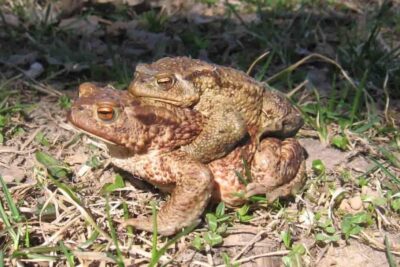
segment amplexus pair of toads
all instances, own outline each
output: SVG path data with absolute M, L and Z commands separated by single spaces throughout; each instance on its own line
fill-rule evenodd
M 74 103 L 68 116 L 70 122 L 83 131 L 102 140 L 107 144 L 113 164 L 147 181 L 164 191 L 171 192 L 171 197 L 161 208 L 157 215 L 158 232 L 163 235 L 171 235 L 198 221 L 210 200 L 223 202 L 232 207 L 243 205 L 248 197 L 259 194 L 266 194 L 269 201 L 296 193 L 305 181 L 305 151 L 293 137 L 304 123 L 297 109 L 279 92 L 268 90 L 260 83 L 238 70 L 184 57 L 161 59 L 151 64 L 138 64 L 134 78 L 127 91 L 119 91 L 110 86 L 100 87 L 92 83 L 84 83 L 79 88 L 79 97 Z M 138 229 L 152 231 L 152 221 L 150 217 L 139 217 L 126 220 L 124 225 L 133 225 Z M 236 172 L 245 173 L 244 161 L 248 162 L 251 175 L 251 182 L 245 186 L 239 179 Z

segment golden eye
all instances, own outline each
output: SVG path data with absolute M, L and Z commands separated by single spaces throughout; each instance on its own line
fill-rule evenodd
M 157 85 L 161 86 L 162 87 L 166 90 L 170 88 L 174 85 L 175 80 L 171 76 L 167 76 L 165 77 L 159 77 L 157 80 Z
M 98 108 L 97 109 L 97 115 L 99 119 L 106 122 L 110 122 L 115 119 L 116 115 L 116 112 L 113 106 L 108 103 L 106 104 L 99 104 Z

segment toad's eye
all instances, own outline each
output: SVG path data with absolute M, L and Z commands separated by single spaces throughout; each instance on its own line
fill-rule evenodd
M 112 106 L 108 104 L 104 105 L 99 105 L 99 107 L 97 109 L 97 115 L 99 119 L 105 122 L 110 122 L 115 119 L 116 115 L 116 112 L 113 106 Z
M 164 90 L 168 90 L 169 89 L 173 86 L 175 81 L 173 77 L 169 76 L 165 76 L 167 77 L 159 77 L 157 80 L 157 85 L 158 85 L 164 89 Z

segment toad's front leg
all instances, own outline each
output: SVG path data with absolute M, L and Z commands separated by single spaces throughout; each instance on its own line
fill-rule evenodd
M 208 163 L 216 159 L 222 158 L 230 152 L 237 144 L 241 140 L 247 135 L 247 127 L 243 116 L 232 108 L 227 107 L 226 109 L 216 109 L 212 111 L 204 128 L 197 138 L 190 144 L 182 147 L 181 149 L 195 158 L 204 163 Z
M 185 153 L 180 151 L 162 155 L 157 155 L 150 157 L 144 157 L 139 159 L 131 158 L 131 162 L 127 165 L 121 163 L 121 159 L 113 162 L 118 166 L 136 175 L 138 175 L 154 185 L 161 188 L 174 185 L 170 199 L 161 208 L 157 215 L 157 229 L 159 234 L 166 236 L 175 234 L 183 228 L 192 225 L 199 219 L 210 199 L 212 191 L 213 181 L 213 177 L 209 168 L 205 165 L 191 158 Z M 143 218 L 134 218 L 126 220 L 123 225 L 131 225 L 141 230 L 149 231 L 153 231 L 153 225 L 151 216 Z

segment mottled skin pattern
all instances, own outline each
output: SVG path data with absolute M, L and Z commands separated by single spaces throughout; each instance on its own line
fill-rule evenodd
M 303 119 L 298 111 L 281 92 L 266 89 L 263 85 L 241 71 L 231 68 L 208 63 L 203 61 L 184 57 L 171 58 L 167 57 L 150 64 L 139 64 L 136 68 L 135 77 L 129 87 L 129 91 L 134 96 L 172 104 L 181 107 L 190 107 L 204 115 L 206 119 L 205 125 L 203 130 L 196 140 L 182 149 L 197 159 L 205 163 L 224 156 L 232 150 L 239 141 L 249 135 L 253 141 L 257 142 L 264 136 L 274 136 L 282 138 L 294 136 L 303 123 Z
M 170 198 L 157 214 L 158 232 L 163 235 L 172 235 L 181 229 L 198 221 L 206 206 L 210 200 L 223 201 L 230 206 L 238 206 L 243 204 L 250 195 L 266 193 L 270 202 L 279 197 L 294 194 L 304 183 L 305 178 L 304 157 L 303 149 L 295 139 L 289 138 L 282 141 L 275 138 L 264 138 L 258 146 L 250 140 L 236 147 L 226 156 L 205 165 L 180 148 L 193 142 L 201 132 L 204 125 L 202 114 L 191 109 L 181 108 L 172 105 L 152 106 L 146 102 L 140 101 L 126 94 L 126 92 L 118 91 L 109 86 L 102 88 L 90 83 L 85 83 L 79 87 L 79 97 L 74 103 L 68 115 L 68 119 L 73 125 L 89 134 L 101 139 L 107 144 L 114 165 L 142 178 L 163 190 L 172 193 Z M 138 229 L 152 231 L 152 221 L 150 217 L 128 219 L 123 225 L 133 225 Z M 246 188 L 239 180 L 235 171 L 244 173 L 243 158 L 249 163 L 253 182 Z
M 95 84 L 89 83 L 83 83 L 79 89 L 79 98 L 76 104 L 72 108 L 68 116 L 71 122 L 79 121 L 79 128 L 86 131 L 95 136 L 116 144 L 126 147 L 134 153 L 143 154 L 153 151 L 168 151 L 189 143 L 193 141 L 201 131 L 202 117 L 200 113 L 186 109 L 177 109 L 172 107 L 171 111 L 166 104 L 165 107 L 154 107 L 139 101 L 131 97 L 125 91 L 118 91 L 110 86 L 98 89 Z M 110 108 L 115 116 L 110 121 L 106 120 L 101 120 L 99 116 L 99 111 L 106 111 Z

